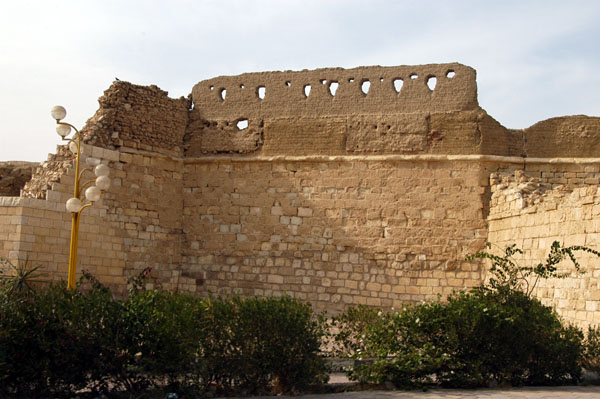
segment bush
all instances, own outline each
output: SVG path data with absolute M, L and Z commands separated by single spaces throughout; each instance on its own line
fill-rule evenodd
M 325 381 L 327 374 L 326 364 L 319 351 L 324 329 L 323 318 L 315 316 L 310 306 L 287 297 L 276 299 L 241 298 L 223 299 L 202 299 L 183 294 L 156 290 L 145 290 L 143 284 L 133 280 L 129 295 L 123 300 L 114 299 L 109 291 L 87 274 L 84 279 L 85 289 L 80 285 L 77 290 L 67 290 L 64 284 L 52 285 L 35 290 L 7 290 L 0 284 L 0 395 L 35 397 L 71 397 L 84 388 L 95 393 L 117 390 L 140 392 L 150 387 L 159 387 L 180 392 L 201 393 L 215 383 L 224 393 L 254 393 L 289 392 Z
M 507 248 L 503 257 L 480 252 L 469 259 L 486 258 L 492 260 L 491 277 L 488 284 L 471 290 L 450 295 L 445 304 L 440 301 L 405 307 L 401 312 L 383 313 L 361 307 L 352 309 L 334 320 L 334 326 L 340 331 L 336 336 L 340 354 L 350 356 L 356 359 L 371 358 L 366 362 L 358 362 L 349 372 L 350 378 L 363 382 L 378 383 L 389 381 L 398 386 L 413 387 L 434 382 L 446 386 L 457 387 L 486 386 L 492 384 L 522 385 L 527 384 L 561 384 L 577 382 L 581 375 L 582 332 L 575 327 L 563 326 L 557 313 L 530 296 L 539 278 L 562 277 L 556 266 L 564 259 L 570 259 L 578 272 L 580 267 L 574 255 L 577 250 L 600 256 L 598 252 L 585 247 L 563 247 L 555 241 L 545 262 L 532 267 L 521 267 L 512 260 L 512 255 L 523 252 L 513 245 Z M 593 353 L 599 353 L 600 332 L 589 333 L 586 347 L 588 364 L 592 365 Z
M 582 365 L 586 370 L 600 374 L 600 327 L 589 327 L 588 332 L 585 339 L 583 344 Z
M 342 347 L 356 359 L 372 356 L 372 361 L 359 363 L 348 373 L 352 379 L 369 383 L 383 383 L 387 381 L 402 387 L 416 387 L 433 382 L 450 387 L 473 387 L 500 384 L 520 385 L 527 384 L 560 384 L 576 382 L 580 376 L 580 356 L 582 333 L 574 327 L 563 327 L 557 315 L 549 308 L 519 292 L 514 292 L 507 296 L 501 296 L 494 292 L 478 289 L 472 291 L 457 293 L 449 297 L 447 303 L 435 302 L 408 307 L 400 312 L 380 314 L 374 323 L 355 323 L 357 318 L 373 318 L 373 310 L 353 310 L 336 320 L 337 326 L 341 331 L 348 330 L 338 337 Z

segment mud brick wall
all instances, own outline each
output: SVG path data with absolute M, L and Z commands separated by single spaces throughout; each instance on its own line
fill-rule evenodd
M 535 124 L 524 130 L 524 152 L 530 157 L 544 157 L 548 158 L 559 157 L 585 157 L 596 158 L 600 152 L 600 118 L 596 117 L 590 117 L 583 115 L 552 118 Z
M 220 77 L 200 82 L 192 90 L 193 107 L 185 139 L 186 157 L 194 157 L 206 154 L 231 153 L 273 155 L 404 154 L 432 153 L 437 154 L 477 154 L 520 155 L 520 151 L 511 147 L 515 135 L 492 119 L 478 106 L 475 70 L 460 64 L 432 64 L 419 66 L 385 67 L 363 67 L 351 69 L 332 68 L 297 72 L 269 72 Z

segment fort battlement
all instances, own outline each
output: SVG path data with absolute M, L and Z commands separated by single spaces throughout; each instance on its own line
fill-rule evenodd
M 455 63 L 414 66 L 317 69 L 313 71 L 253 73 L 209 79 L 195 85 L 189 98 L 171 99 L 164 90 L 116 81 L 99 100 L 100 107 L 83 129 L 83 156 L 99 157 L 111 167 L 112 187 L 82 219 L 78 270 L 86 269 L 117 291 L 124 289 L 126 277 L 150 266 L 165 288 L 194 292 L 202 295 L 231 293 L 264 296 L 287 294 L 312 303 L 316 308 L 336 312 L 358 303 L 396 309 L 405 303 L 431 299 L 482 283 L 486 273 L 481 263 L 465 261 L 465 256 L 484 249 L 487 240 L 500 247 L 514 243 L 525 249 L 525 261 L 541 259 L 553 240 L 599 248 L 600 218 L 600 118 L 581 115 L 548 119 L 523 130 L 506 129 L 477 104 L 476 72 L 470 67 Z M 0 198 L 0 255 L 16 260 L 28 258 L 58 279 L 66 276 L 70 216 L 63 203 L 71 196 L 73 181 L 72 155 L 63 147 L 41 165 L 18 197 Z M 599 266 L 584 258 L 588 273 L 541 284 L 536 294 L 570 320 L 582 325 L 600 322 Z
M 209 154 L 231 153 L 268 155 L 351 154 L 406 154 L 425 153 L 448 154 L 482 154 L 489 153 L 510 155 L 513 138 L 510 133 L 491 118 L 477 104 L 476 72 L 472 68 L 455 63 L 393 67 L 363 67 L 351 69 L 332 68 L 297 72 L 269 72 L 220 77 L 200 82 L 192 90 L 193 107 L 186 133 L 186 157 L 194 157 Z
M 192 89 L 192 99 L 198 113 L 206 119 L 279 118 L 325 116 L 350 116 L 360 114 L 384 114 L 450 112 L 472 110 L 478 108 L 477 97 L 476 74 L 474 69 L 455 63 L 414 66 L 386 67 L 373 66 L 349 69 L 327 68 L 310 71 L 249 73 L 236 76 L 218 77 L 200 82 Z

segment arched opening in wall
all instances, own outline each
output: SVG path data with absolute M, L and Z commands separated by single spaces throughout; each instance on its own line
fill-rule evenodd
M 452 79 L 455 75 L 455 71 L 453 70 L 448 70 L 446 74 L 446 76 L 448 79 Z
M 411 73 L 413 74 L 409 74 L 411 75 L 409 76 L 411 80 L 414 80 L 418 78 L 418 74 L 414 73 Z
M 320 80 L 321 84 L 326 85 L 327 84 L 327 80 L 323 79 Z
M 311 86 L 310 84 L 306 84 L 304 87 L 304 93 L 305 97 L 308 97 L 310 94 L 311 90 Z
M 332 96 L 335 96 L 337 90 L 339 86 L 339 83 L 335 81 L 331 81 L 329 85 L 329 91 Z
M 241 119 L 237 121 L 236 125 L 238 129 L 239 130 L 241 131 L 247 129 L 248 127 L 248 119 Z
M 226 97 L 227 92 L 225 88 L 221 88 L 219 92 L 221 99 L 222 100 L 224 101 Z
M 349 83 L 353 83 L 354 82 L 354 78 L 349 78 L 348 81 Z
M 434 76 L 429 76 L 426 83 L 429 89 L 432 91 L 435 89 L 437 82 L 437 78 Z
M 365 95 L 369 92 L 371 84 L 369 80 L 363 80 L 361 84 L 361 90 Z
M 266 87 L 264 86 L 259 86 L 257 89 L 257 97 L 262 100 L 264 99 L 266 92 Z
M 214 90 L 214 86 L 212 85 L 208 88 L 212 91 Z
M 291 81 L 286 81 L 285 84 L 285 86 L 289 87 L 290 85 L 291 87 Z
M 395 78 L 393 81 L 393 85 L 396 92 L 399 94 L 403 86 L 403 80 L 400 78 Z
M 245 88 L 244 84 L 240 84 L 239 86 L 242 90 L 243 89 Z

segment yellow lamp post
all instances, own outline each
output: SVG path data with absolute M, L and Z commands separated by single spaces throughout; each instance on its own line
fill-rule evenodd
M 51 114 L 57 123 L 56 131 L 61 137 L 63 141 L 67 141 L 69 150 L 75 154 L 75 175 L 74 192 L 73 197 L 66 201 L 66 209 L 72 213 L 72 218 L 67 287 L 71 289 L 75 288 L 79 226 L 81 214 L 84 209 L 94 205 L 95 201 L 99 200 L 104 190 L 108 189 L 111 183 L 109 177 L 110 170 L 107 165 L 100 163 L 99 159 L 87 157 L 86 162 L 89 167 L 80 170 L 81 141 L 81 137 L 80 133 L 75 126 L 65 122 L 60 121 L 66 117 L 66 111 L 64 107 L 60 106 L 56 106 L 51 109 Z M 86 172 L 92 171 L 93 168 L 96 179 L 87 181 L 82 184 L 81 181 Z M 71 128 L 75 131 L 74 135 L 70 138 Z M 90 184 L 95 183 L 95 186 Z

